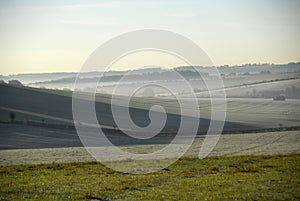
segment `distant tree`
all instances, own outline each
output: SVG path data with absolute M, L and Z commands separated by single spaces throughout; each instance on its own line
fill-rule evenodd
M 155 93 L 153 89 L 151 88 L 146 88 L 142 93 L 141 95 L 145 97 L 154 97 L 155 95 Z
M 201 92 L 201 89 L 197 88 L 194 88 L 194 92 L 197 93 Z
M 284 95 L 278 95 L 274 97 L 273 100 L 278 101 L 285 101 L 285 99 L 286 99 Z
M 12 123 L 15 119 L 16 118 L 15 113 L 11 112 L 9 113 L 9 117 L 11 121 Z
M 272 74 L 271 71 L 267 70 L 268 71 L 261 71 L 260 74 Z
M 13 85 L 23 86 L 23 84 L 18 80 L 10 80 L 9 79 L 8 84 Z

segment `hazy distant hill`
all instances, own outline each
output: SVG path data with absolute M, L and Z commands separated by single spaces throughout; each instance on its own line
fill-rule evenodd
M 0 114 L 0 120 L 5 121 L 9 121 L 9 109 L 16 109 L 16 119 L 24 121 L 29 120 L 33 120 L 51 122 L 59 122 L 64 123 L 70 121 L 71 123 L 73 118 L 72 113 L 72 92 L 57 91 L 53 90 L 35 89 L 27 87 L 12 86 L 5 84 L 0 84 L 0 91 L 1 95 L 0 102 L 0 107 L 2 107 Z M 103 125 L 112 126 L 112 127 L 116 126 L 112 116 L 111 107 L 109 99 L 109 96 L 99 94 L 96 99 L 97 101 L 95 105 L 99 123 Z M 150 120 L 148 117 L 149 110 L 148 109 L 153 103 L 144 99 L 144 102 L 142 99 L 139 101 L 134 101 L 133 106 L 130 110 L 131 117 L 136 124 L 140 126 L 145 126 L 149 124 Z M 168 113 L 166 125 L 163 131 L 166 132 L 176 132 L 180 123 L 181 116 L 175 113 Z M 227 122 L 225 130 L 248 129 L 254 127 L 247 125 Z M 200 131 L 205 131 L 208 127 L 210 120 L 202 118 L 199 127 Z M 176 108 L 175 101 L 171 106 Z M 162 104 L 170 102 L 165 100 Z M 156 105 L 158 100 L 154 99 Z M 139 102 L 144 104 L 139 106 Z M 45 115 L 40 117 L 39 114 Z M 190 119 L 194 117 L 186 117 Z M 122 107 L 121 105 L 116 107 Z M 9 108 L 6 111 L 5 108 Z
M 300 72 L 300 62 L 296 63 L 292 63 L 279 65 L 271 64 L 247 64 L 239 66 L 230 66 L 226 65 L 217 67 L 221 74 L 226 74 L 224 75 L 232 74 L 255 73 L 259 73 L 263 71 L 267 72 L 269 71 L 274 73 L 287 72 Z M 25 84 L 39 82 L 39 83 L 47 81 L 55 82 L 67 81 L 74 80 L 78 72 L 57 72 L 55 73 L 35 73 L 8 75 L 6 76 L 0 75 L 0 79 L 1 79 L 7 82 L 9 80 L 18 80 Z M 131 70 L 131 75 L 147 75 L 151 74 L 151 75 L 155 74 L 157 76 L 164 76 L 167 80 L 166 73 L 168 73 L 168 69 L 154 68 L 147 68 L 143 69 Z M 104 76 L 108 76 L 107 80 L 114 80 L 118 79 L 118 76 L 122 76 L 129 71 L 108 71 L 110 72 L 105 72 Z M 182 72 L 187 72 L 190 74 L 186 77 L 190 76 L 192 77 L 196 75 L 189 73 L 194 71 L 193 67 L 187 66 L 182 66 L 174 68 L 175 71 Z M 204 74 L 210 74 L 213 72 L 211 67 L 206 67 L 196 66 L 197 70 L 198 70 Z M 82 74 L 86 78 L 94 78 L 97 73 L 95 72 L 87 72 Z

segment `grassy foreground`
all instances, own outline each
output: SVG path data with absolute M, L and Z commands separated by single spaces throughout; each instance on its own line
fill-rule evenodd
M 87 163 L 52 164 L 34 165 L 29 165 L 7 166 L 0 167 L 0 200 L 269 200 L 300 200 L 300 155 L 289 155 L 287 156 L 246 156 L 224 157 L 213 157 L 200 160 L 198 159 L 181 159 L 169 167 L 156 173 L 143 175 L 135 175 L 119 173 L 111 170 L 98 163 L 93 162 Z

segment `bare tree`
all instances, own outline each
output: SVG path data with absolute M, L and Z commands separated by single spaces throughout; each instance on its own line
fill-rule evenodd
M 16 116 L 15 113 L 11 112 L 10 111 L 9 117 L 12 123 L 14 121 Z

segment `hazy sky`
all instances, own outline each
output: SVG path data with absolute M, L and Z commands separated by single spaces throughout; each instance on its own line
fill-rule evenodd
M 1 0 L 0 7 L 0 74 L 10 74 L 32 72 L 78 71 L 85 60 L 91 52 L 104 42 L 120 34 L 138 29 L 153 28 L 169 30 L 184 35 L 198 44 L 211 58 L 216 65 L 228 64 L 233 65 L 237 64 L 266 62 L 275 63 L 285 63 L 295 61 L 300 61 L 300 1 L 292 0 L 263 0 L 190 1 L 152 1 L 148 0 L 142 1 L 96 1 L 62 0 L 58 1 L 22 0 L 17 1 L 9 0 L 5 1 Z

